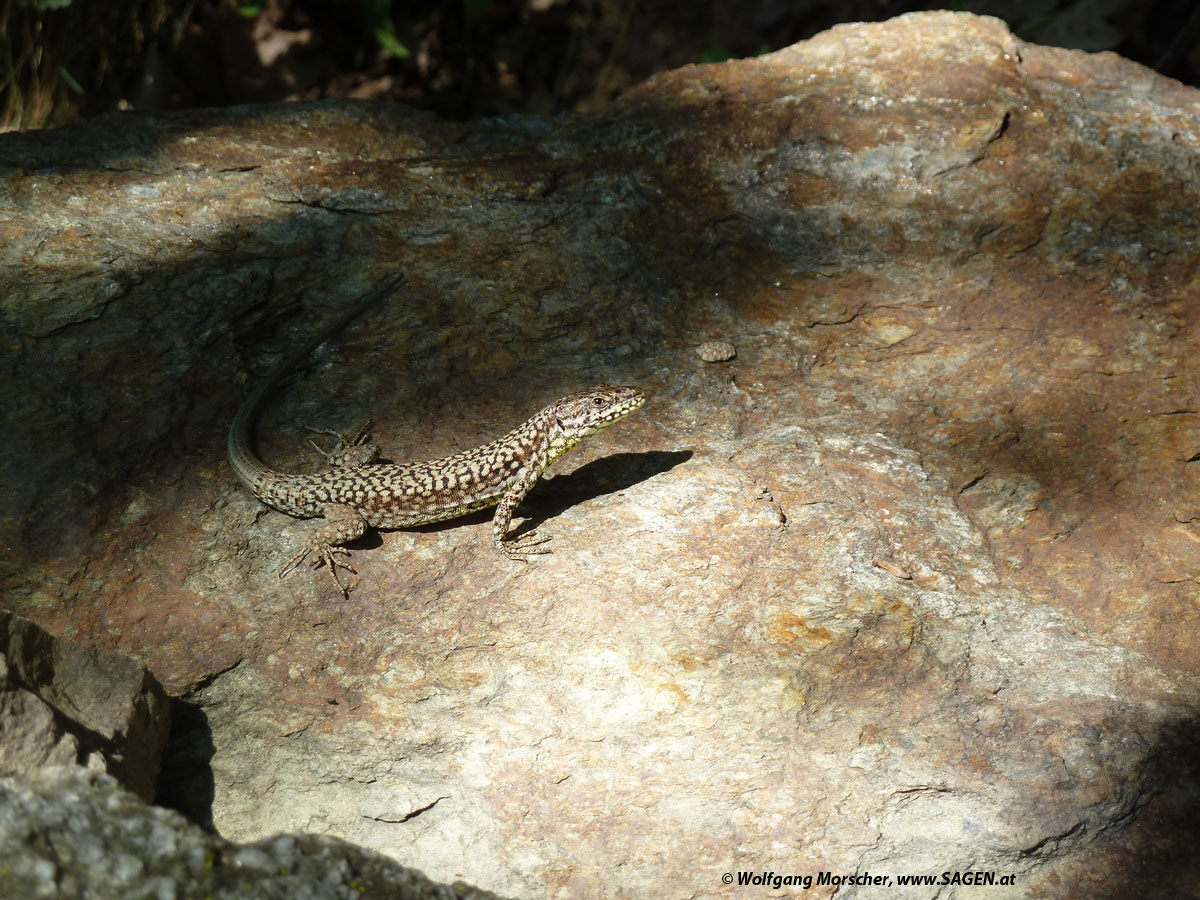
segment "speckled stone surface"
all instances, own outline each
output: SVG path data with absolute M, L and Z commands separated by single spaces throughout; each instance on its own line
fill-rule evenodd
M 161 788 L 172 802 L 239 842 L 300 829 L 350 839 L 429 873 L 525 898 L 746 897 L 722 877 L 739 872 L 923 874 L 975 870 L 1016 877 L 1013 885 L 891 888 L 897 898 L 1176 898 L 1200 891 L 1196 857 L 1200 542 L 1200 94 L 1119 58 L 1028 46 L 992 19 L 935 12 L 834 29 L 774 55 L 665 73 L 636 89 L 606 117 L 452 123 L 392 106 L 328 103 L 108 118 L 62 132 L 0 136 L 0 319 L 6 338 L 2 466 L 5 601 L 55 633 L 144 658 L 181 706 Z M 496 559 L 486 517 L 368 538 L 354 549 L 361 584 L 345 601 L 321 571 L 276 578 L 313 524 L 266 511 L 235 484 L 223 460 L 224 432 L 247 384 L 381 275 L 402 267 L 407 288 L 321 350 L 265 411 L 258 440 L 267 462 L 292 470 L 317 469 L 303 424 L 350 429 L 371 415 L 384 453 L 398 461 L 434 457 L 484 444 L 557 396 L 598 381 L 642 386 L 647 406 L 560 462 L 517 513 L 554 536 L 554 554 L 529 565 Z M 715 336 L 738 348 L 734 360 L 705 364 L 694 349 Z M 879 899 L 877 887 L 842 886 L 836 897 Z

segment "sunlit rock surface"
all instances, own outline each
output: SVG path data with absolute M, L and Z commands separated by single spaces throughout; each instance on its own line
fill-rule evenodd
M 430 873 L 522 898 L 748 897 L 736 873 L 886 875 L 889 887 L 841 885 L 837 898 L 1177 897 L 1198 891 L 1196 745 L 1200 554 L 1200 356 L 1197 339 L 1200 94 L 1122 59 L 1024 45 L 995 20 L 936 12 L 841 28 L 767 57 L 669 72 L 636 89 L 606 118 L 450 123 L 395 107 L 332 102 L 101 120 L 72 130 L 0 138 L 0 236 L 5 334 L 3 516 L 8 603 L 56 633 L 138 655 L 182 701 L 159 795 L 238 842 L 296 829 L 347 838 Z M 555 553 L 526 566 L 497 556 L 486 516 L 367 539 L 354 548 L 359 587 L 345 601 L 323 570 L 276 576 L 315 525 L 267 511 L 236 485 L 223 459 L 224 430 L 249 383 L 375 280 L 402 268 L 407 284 L 284 385 L 258 429 L 265 459 L 290 471 L 317 468 L 304 425 L 351 429 L 369 415 L 390 458 L 430 458 L 490 440 L 557 396 L 601 380 L 642 385 L 648 405 L 562 460 L 519 511 L 553 539 Z M 899 875 L 989 872 L 1011 884 L 899 887 Z M 696 349 L 715 340 L 734 346 L 733 359 L 706 363 Z

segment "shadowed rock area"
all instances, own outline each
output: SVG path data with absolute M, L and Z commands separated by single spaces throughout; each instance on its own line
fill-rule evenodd
M 176 812 L 141 804 L 110 777 L 75 768 L 48 767 L 22 781 L 0 778 L 0 846 L 6 862 L 0 868 L 0 895 L 7 897 L 87 897 L 96 900 L 156 900 L 167 897 L 219 900 L 289 900 L 300 897 L 321 900 L 367 897 L 401 900 L 500 900 L 496 895 L 461 884 L 439 885 L 387 858 L 330 837 L 315 835 L 283 835 L 238 847 L 188 822 Z
M 147 801 L 154 800 L 160 764 L 170 725 L 169 702 L 160 684 L 140 664 L 117 653 L 97 650 L 54 638 L 32 622 L 0 609 L 0 776 L 23 775 L 45 765 L 66 766 L 78 763 L 112 775 Z
M 5 603 L 58 635 L 143 659 L 179 707 L 158 796 L 235 842 L 302 830 L 350 840 L 430 874 L 522 898 L 748 897 L 725 873 L 876 875 L 891 883 L 813 887 L 805 897 L 1170 898 L 1197 893 L 1200 486 L 1199 312 L 1200 94 L 1123 59 L 1024 45 L 994 19 L 931 12 L 833 30 L 770 56 L 668 72 L 633 90 L 608 117 L 448 122 L 393 106 L 338 102 L 105 118 L 71 129 L 0 137 L 0 257 L 6 342 L 0 477 Z M 519 510 L 556 551 L 526 566 L 494 552 L 487 515 L 364 538 L 354 545 L 358 587 L 344 600 L 324 569 L 276 576 L 316 525 L 267 510 L 235 484 L 224 458 L 225 428 L 250 384 L 379 278 L 400 268 L 406 285 L 327 345 L 275 395 L 257 430 L 264 459 L 285 471 L 317 470 L 305 425 L 351 430 L 369 416 L 385 454 L 397 461 L 432 458 L 490 441 L 554 398 L 599 381 L 642 386 L 647 406 L 562 459 Z M 898 875 L 988 871 L 1008 884 L 900 887 Z M 695 350 L 709 341 L 732 344 L 734 358 L 706 363 Z

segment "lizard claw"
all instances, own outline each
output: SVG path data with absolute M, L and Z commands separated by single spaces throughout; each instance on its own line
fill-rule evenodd
M 302 562 L 314 548 L 306 546 L 289 560 L 280 570 L 277 577 L 282 580 L 285 576 Z

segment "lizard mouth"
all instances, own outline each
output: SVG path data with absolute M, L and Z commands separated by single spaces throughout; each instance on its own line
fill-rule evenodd
M 636 394 L 616 404 L 605 417 L 604 425 L 610 424 L 626 416 L 640 408 L 645 402 L 645 395 L 638 389 Z

